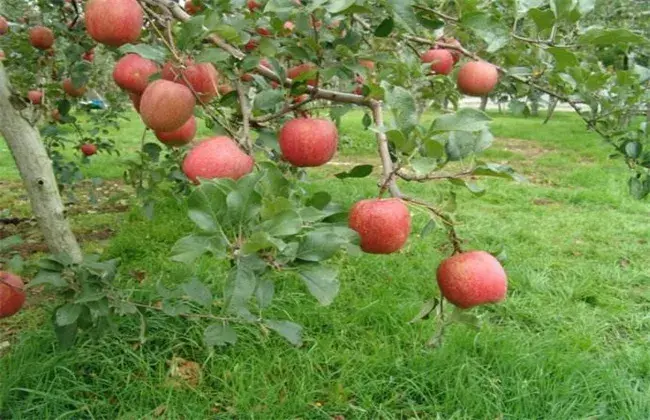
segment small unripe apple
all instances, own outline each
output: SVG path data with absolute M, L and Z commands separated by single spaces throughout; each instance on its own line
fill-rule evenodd
M 73 97 L 80 97 L 84 95 L 87 89 L 85 86 L 79 87 L 75 87 L 73 83 L 72 79 L 68 78 L 62 82 L 62 87 L 65 93 L 70 96 Z
M 87 143 L 82 145 L 80 149 L 82 153 L 86 156 L 91 156 L 97 153 L 97 146 L 93 144 Z
M 295 28 L 295 24 L 292 21 L 288 21 L 284 23 L 283 28 L 286 32 L 293 32 Z
M 338 132 L 334 123 L 328 120 L 320 119 L 300 118 L 287 121 L 279 132 L 279 143 L 283 159 L 295 166 L 302 167 L 313 167 L 320 166 L 330 161 L 336 151 L 338 143 Z
M 115 65 L 113 72 L 113 78 L 116 84 L 121 88 L 133 93 L 141 94 L 146 88 L 149 82 L 149 78 L 154 74 L 159 71 L 158 65 L 153 61 L 143 58 L 136 54 L 130 53 L 121 58 Z
M 309 63 L 305 63 L 300 65 L 289 68 L 287 72 L 287 75 L 290 79 L 294 79 L 305 73 L 311 72 L 317 70 L 317 67 L 313 64 Z M 317 81 L 315 77 L 314 79 L 309 79 L 305 82 L 311 86 L 316 86 Z
M 140 103 L 140 114 L 145 125 L 155 131 L 168 132 L 173 131 L 181 127 L 192 115 L 196 100 L 190 89 L 183 85 L 166 80 L 160 79 L 149 84 L 142 95 Z
M 259 9 L 261 8 L 261 6 L 257 1 L 253 0 L 248 0 L 247 2 L 247 6 L 250 12 L 254 12 Z
M 236 180 L 244 176 L 252 171 L 254 166 L 254 161 L 252 157 L 242 151 L 233 139 L 222 136 L 208 139 L 199 143 L 190 150 L 183 162 L 182 169 L 186 176 L 195 183 L 199 183 L 199 178 L 209 179 L 220 178 L 228 178 Z
M 407 240 L 411 230 L 411 217 L 408 208 L 400 198 L 381 199 L 377 198 L 358 201 L 352 208 L 349 217 L 349 227 L 358 233 L 360 237 L 362 250 L 367 253 L 380 254 L 389 254 L 397 251 L 403 247 Z
M 473 61 L 463 65 L 458 73 L 457 84 L 459 90 L 466 95 L 475 96 L 483 96 L 489 94 L 495 87 L 498 82 L 499 77 L 497 69 L 493 64 L 481 61 Z
M 453 304 L 463 309 L 485 304 L 499 302 L 506 298 L 507 290 L 507 275 L 498 260 L 490 254 L 484 251 L 473 251 L 458 254 L 444 260 L 437 269 L 437 281 L 442 295 Z
M 156 131 L 155 134 L 158 140 L 167 145 L 173 147 L 183 146 L 191 141 L 195 136 L 197 129 L 196 117 L 192 116 L 181 127 L 176 130 L 169 132 L 162 132 Z
M 0 35 L 3 35 L 7 33 L 9 29 L 8 21 L 2 16 L 0 16 Z
M 43 50 L 48 50 L 54 43 L 54 36 L 53 32 L 49 28 L 42 26 L 35 26 L 29 30 L 29 40 L 31 45 L 38 49 Z
M 139 39 L 143 24 L 143 10 L 136 0 L 90 0 L 86 3 L 85 12 L 85 21 L 87 30 L 90 36 L 96 41 L 103 44 L 116 47 L 129 43 L 134 44 Z
M 21 278 L 14 274 L 0 270 L 0 318 L 4 318 L 9 317 L 17 313 L 24 305 L 26 297 L 24 290 L 24 284 Z
M 42 101 L 43 93 L 42 91 L 36 90 L 32 90 L 28 92 L 28 98 L 30 102 L 31 103 L 35 105 L 40 105 Z
M 453 70 L 454 60 L 452 54 L 448 50 L 442 49 L 431 49 L 423 54 L 421 58 L 422 62 L 427 63 L 431 63 L 431 68 L 432 72 L 437 74 L 448 75 Z

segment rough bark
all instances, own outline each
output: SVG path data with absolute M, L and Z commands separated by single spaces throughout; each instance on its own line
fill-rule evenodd
M 38 132 L 19 112 L 12 104 L 9 83 L 4 68 L 0 62 L 0 133 L 5 139 L 14 158 L 30 200 L 32 211 L 38 223 L 50 251 L 54 254 L 68 254 L 74 261 L 81 262 L 82 254 L 77 241 L 64 214 L 64 208 L 52 167 L 52 163 L 41 140 Z

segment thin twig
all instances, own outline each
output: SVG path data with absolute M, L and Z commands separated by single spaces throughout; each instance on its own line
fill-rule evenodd
M 303 101 L 285 105 L 282 110 L 278 111 L 277 113 L 271 114 L 250 120 L 253 124 L 261 124 L 280 118 L 286 114 L 290 113 L 296 110 L 313 101 L 314 101 L 314 98 L 310 96 L 309 98 Z
M 404 180 L 409 181 L 423 182 L 433 180 L 442 180 L 457 179 L 469 176 L 472 176 L 473 171 L 469 170 L 453 174 L 436 173 L 436 172 L 423 175 L 416 175 L 410 174 L 400 169 L 396 174 L 398 177 Z
M 242 142 L 245 146 L 249 154 L 253 152 L 253 147 L 252 140 L 250 136 L 250 127 L 249 123 L 250 113 L 250 108 L 246 94 L 242 85 L 239 81 L 235 81 L 235 87 L 237 91 L 239 99 L 241 112 L 242 116 L 242 135 L 243 137 Z
M 371 108 L 375 125 L 377 143 L 378 145 L 378 150 L 382 163 L 382 171 L 383 175 L 382 180 L 382 185 L 387 185 L 390 192 L 393 197 L 401 197 L 401 193 L 394 178 L 394 174 L 393 163 L 391 159 L 387 136 L 386 137 L 383 115 L 382 102 L 374 100 L 371 103 Z
M 453 247 L 453 254 L 462 253 L 461 241 L 456 232 L 454 223 L 450 216 L 446 214 L 432 205 L 421 200 L 415 198 L 404 196 L 400 196 L 403 200 L 422 207 L 427 209 L 434 215 L 441 220 L 446 227 L 449 239 Z

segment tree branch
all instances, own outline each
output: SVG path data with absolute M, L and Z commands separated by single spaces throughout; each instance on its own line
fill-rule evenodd
M 382 103 L 379 101 L 371 101 L 371 108 L 376 128 L 376 136 L 379 154 L 382 162 L 382 173 L 383 171 L 381 185 L 386 185 L 393 197 L 401 197 L 401 193 L 395 181 L 394 176 L 393 162 L 392 162 L 388 145 L 388 140 L 385 131 L 383 116 Z
M 235 81 L 235 85 L 236 89 L 239 99 L 242 116 L 242 125 L 243 137 L 242 142 L 245 146 L 249 154 L 251 154 L 253 150 L 253 146 L 252 141 L 250 135 L 250 127 L 249 123 L 250 113 L 250 108 L 246 94 L 242 85 L 239 81 Z
M 449 174 L 431 173 L 419 176 L 417 175 L 410 174 L 402 170 L 398 170 L 396 174 L 398 177 L 404 180 L 409 181 L 424 182 L 434 180 L 444 180 L 457 179 L 473 175 L 471 170 L 467 171 L 460 172 L 456 174 Z

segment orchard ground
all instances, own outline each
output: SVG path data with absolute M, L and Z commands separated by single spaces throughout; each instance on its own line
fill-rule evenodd
M 93 341 L 84 338 L 74 350 L 59 351 L 47 315 L 56 303 L 43 293 L 32 291 L 25 311 L 0 323 L 0 418 L 340 418 L 440 418 L 585 419 L 650 419 L 650 231 L 648 202 L 635 201 L 621 185 L 628 178 L 623 164 L 608 158 L 610 150 L 573 115 L 558 113 L 548 125 L 541 125 L 542 118 L 518 118 L 493 114 L 496 145 L 484 155 L 484 160 L 508 163 L 530 180 L 525 184 L 496 179 L 481 181 L 489 189 L 482 198 L 459 192 L 457 218 L 465 249 L 505 250 L 510 286 L 507 302 L 470 311 L 483 321 L 479 329 L 459 323 L 449 328 L 441 349 L 426 349 L 425 343 L 435 330 L 430 321 L 408 325 L 424 300 L 436 296 L 435 268 L 448 251 L 442 228 L 418 238 L 428 218 L 416 212 L 413 235 L 404 251 L 390 256 L 340 257 L 341 293 L 331 307 L 319 307 L 297 280 L 278 283 L 278 300 L 270 310 L 305 325 L 305 346 L 295 349 L 274 334 L 260 340 L 258 329 L 241 334 L 235 346 L 208 352 L 201 343 L 202 329 L 161 314 L 148 319 L 145 345 L 140 344 L 140 322 L 129 319 L 119 324 L 119 332 Z M 154 220 L 147 220 L 120 179 L 124 167 L 121 161 L 139 148 L 142 126 L 135 115 L 114 137 L 123 157 L 97 154 L 84 169 L 88 177 L 103 176 L 98 207 L 82 201 L 70 207 L 71 220 L 86 249 L 122 259 L 119 283 L 143 299 L 159 280 L 168 284 L 191 275 L 188 267 L 168 261 L 171 246 L 193 228 L 180 204 L 169 198 L 157 204 Z M 341 136 L 345 152 L 323 171 L 309 171 L 315 181 L 309 188 L 328 190 L 337 200 L 346 204 L 376 194 L 376 177 L 359 180 L 339 180 L 331 176 L 359 162 L 375 163 L 373 134 L 362 130 L 359 112 L 345 116 Z M 5 144 L 0 142 L 0 209 L 7 209 L 2 217 L 28 217 L 29 206 Z M 0 234 L 19 233 L 28 241 L 17 249 L 34 260 L 39 249 L 37 229 L 28 223 L 1 226 Z M 227 266 L 206 257 L 196 267 L 202 279 L 219 289 Z M 448 184 L 443 183 L 404 187 L 433 203 Z

